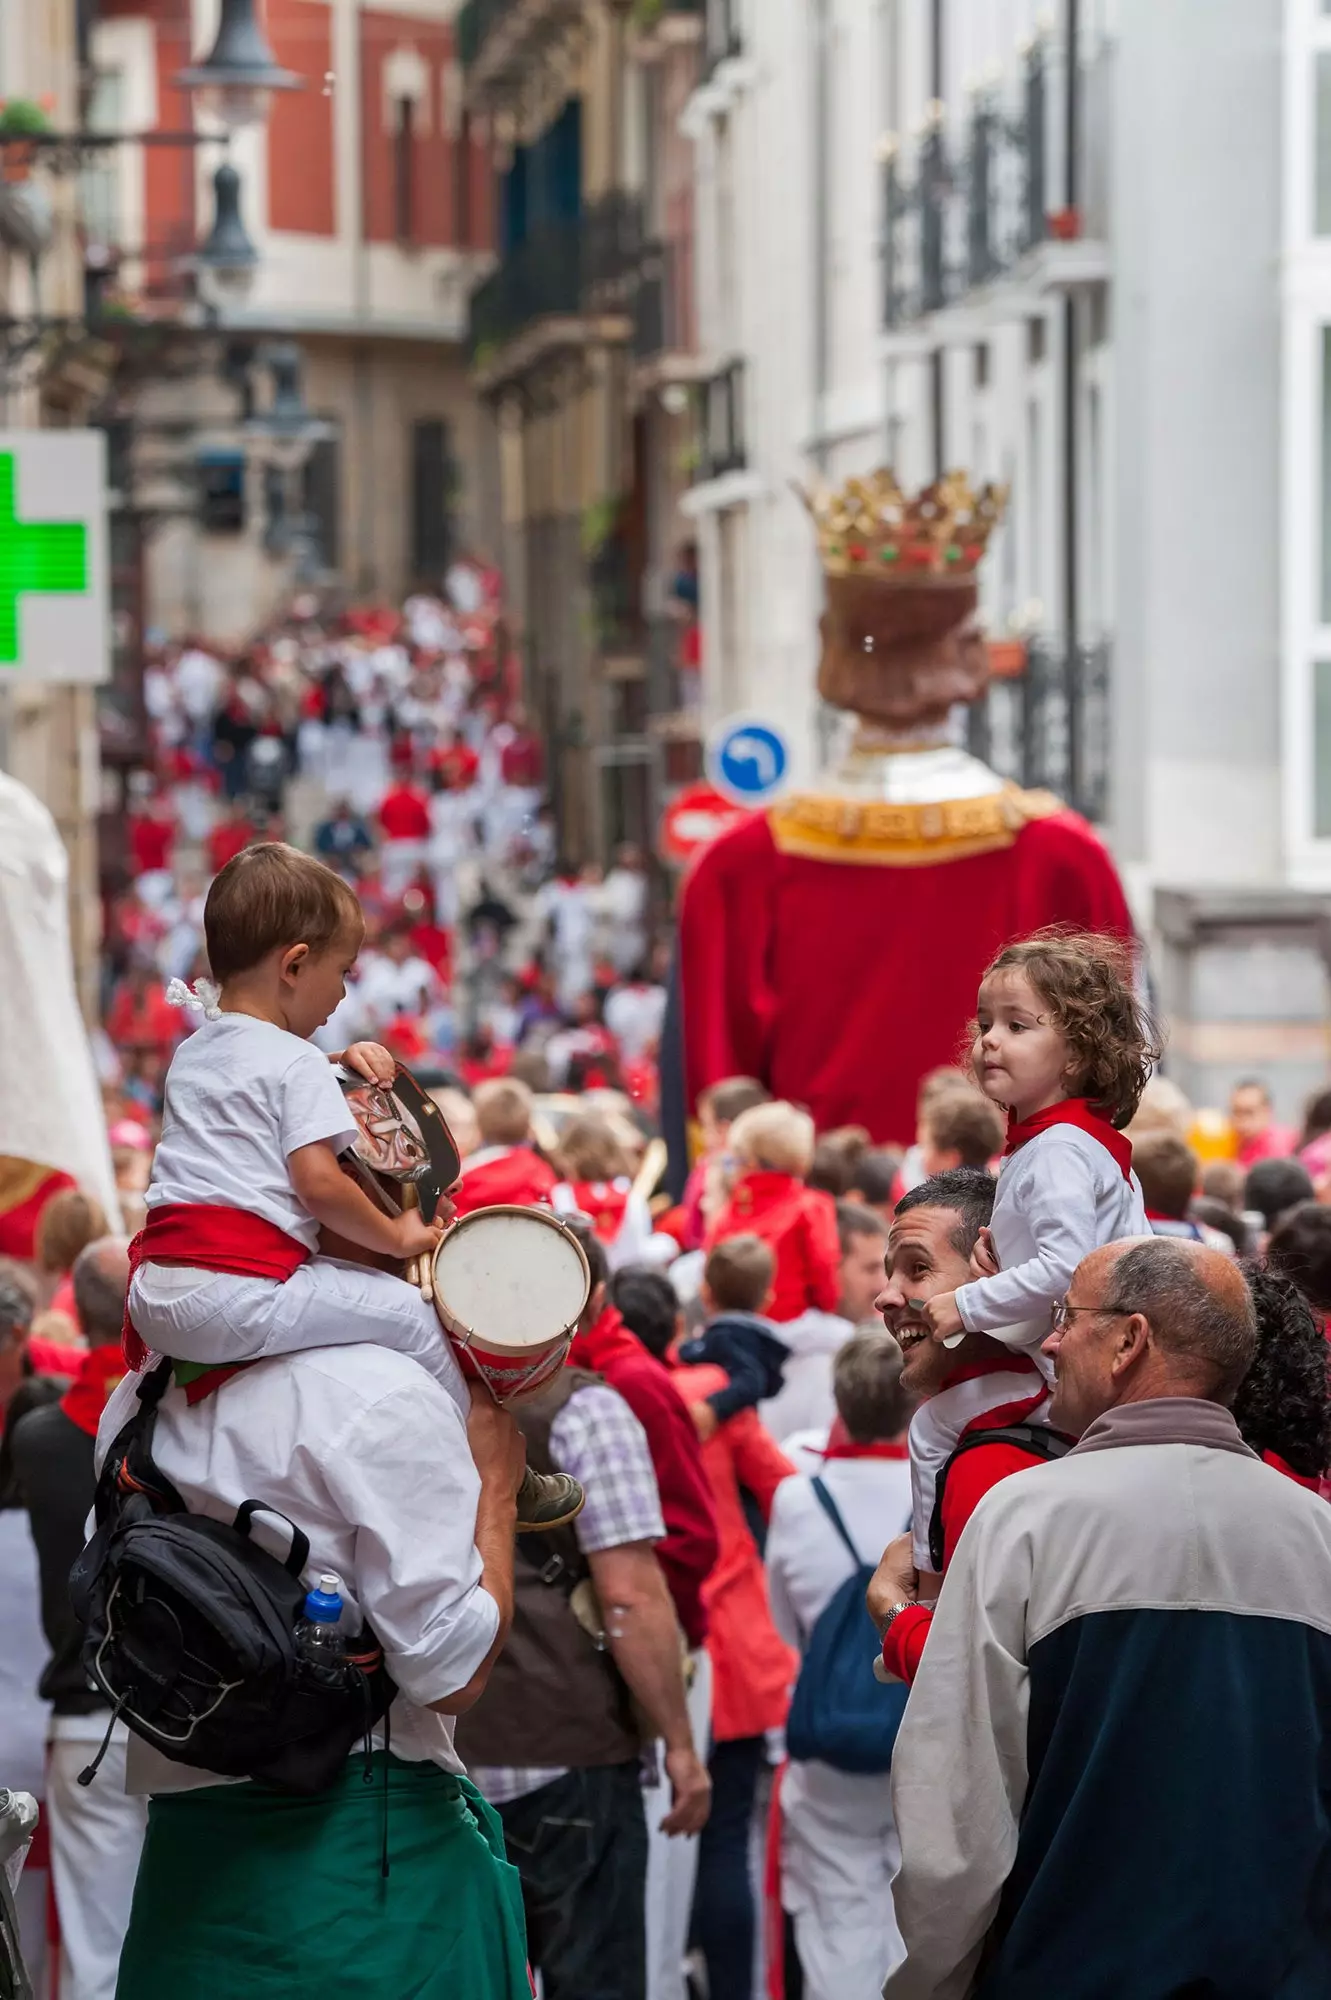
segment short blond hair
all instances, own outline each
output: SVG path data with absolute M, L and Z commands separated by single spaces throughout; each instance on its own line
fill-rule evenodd
M 617 1133 L 608 1119 L 594 1114 L 584 1114 L 570 1119 L 560 1132 L 558 1146 L 559 1159 L 567 1180 L 578 1182 L 609 1182 L 629 1175 L 630 1163 Z
M 473 1105 L 483 1145 L 518 1145 L 530 1138 L 534 1101 L 533 1094 L 525 1084 L 514 1078 L 490 1079 L 478 1085 L 474 1093 Z
M 747 1110 L 735 1120 L 729 1134 L 730 1149 L 743 1165 L 805 1177 L 812 1164 L 815 1150 L 816 1130 L 812 1116 L 787 1101 L 779 1100 Z

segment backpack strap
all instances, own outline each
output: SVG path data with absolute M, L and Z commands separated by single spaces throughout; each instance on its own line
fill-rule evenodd
M 856 1548 L 827 1487 L 821 1477 L 815 1476 L 810 1483 L 814 1494 L 858 1570 L 868 1567 Z
M 938 1474 L 935 1490 L 935 1502 L 928 1533 L 929 1554 L 934 1571 L 941 1574 L 944 1566 L 944 1538 L 943 1505 L 948 1477 L 958 1458 L 969 1451 L 985 1445 L 1003 1444 L 1023 1450 L 1036 1462 L 1055 1462 L 1071 1450 L 1071 1440 L 1045 1425 L 1032 1423 L 1017 1423 L 1011 1425 L 976 1430 L 964 1435 Z

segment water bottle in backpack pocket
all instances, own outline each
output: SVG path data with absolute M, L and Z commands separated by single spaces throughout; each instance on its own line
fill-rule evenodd
M 883 1774 L 890 1770 L 894 1745 L 909 1691 L 904 1685 L 883 1686 L 872 1671 L 881 1646 L 864 1598 L 877 1565 L 863 1562 L 822 1479 L 812 1479 L 812 1490 L 856 1566 L 818 1616 L 805 1647 L 786 1729 L 788 1756 L 797 1761 L 817 1760 L 851 1775 Z

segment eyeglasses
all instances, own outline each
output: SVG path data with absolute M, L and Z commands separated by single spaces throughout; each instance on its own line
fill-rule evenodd
M 1051 1321 L 1052 1332 L 1060 1334 L 1065 1331 L 1071 1319 L 1077 1314 L 1090 1313 L 1106 1316 L 1131 1317 L 1134 1313 L 1125 1309 L 1114 1309 L 1095 1305 L 1073 1306 L 1063 1299 L 1052 1310 Z

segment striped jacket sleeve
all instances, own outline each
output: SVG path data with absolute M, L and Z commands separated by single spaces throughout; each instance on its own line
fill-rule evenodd
M 926 1655 L 914 1683 L 892 1761 L 893 1804 L 904 1858 L 892 1894 L 908 1957 L 883 1987 L 885 2000 L 965 2000 L 1016 1853 L 1019 1820 L 1027 1789 L 1028 1671 L 1025 1656 L 1026 1607 L 1031 1571 L 1028 1534 L 1008 1521 L 1014 1489 L 1027 1483 L 1020 1473 L 985 1497 L 960 1538 L 933 1616 Z

